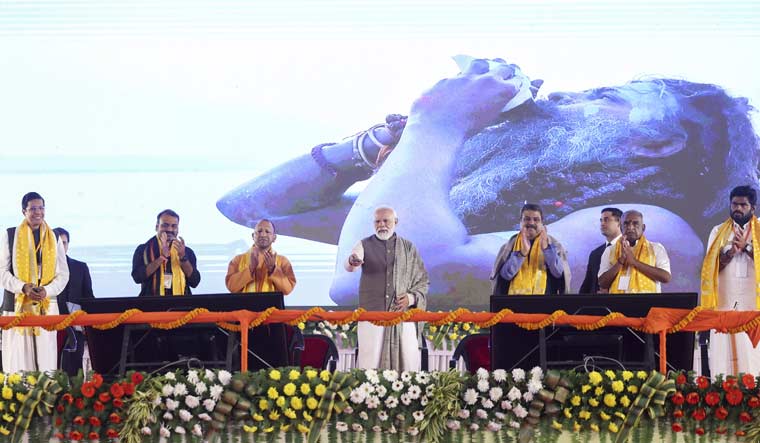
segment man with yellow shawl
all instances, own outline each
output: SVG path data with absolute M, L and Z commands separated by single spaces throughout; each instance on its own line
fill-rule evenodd
M 69 273 L 63 244 L 45 221 L 45 201 L 37 192 L 29 192 L 22 199 L 22 212 L 24 219 L 18 227 L 3 230 L 0 234 L 0 280 L 5 291 L 3 302 L 3 315 L 17 315 L 28 312 L 38 315 L 58 315 L 57 295 L 65 288 L 69 278 Z M 3 372 L 8 373 L 23 371 L 51 371 L 57 368 L 57 334 L 37 327 L 19 327 L 2 331 L 2 356 Z
M 565 250 L 555 238 L 549 236 L 543 223 L 543 212 L 539 205 L 528 203 L 521 208 L 520 232 L 503 245 L 498 254 L 490 277 L 494 282 L 492 295 L 539 295 L 564 294 L 570 286 L 570 271 Z
M 759 230 L 758 219 L 754 214 L 757 198 L 756 190 L 749 186 L 738 186 L 730 192 L 730 217 L 723 223 L 713 228 L 710 234 L 701 275 L 701 305 L 708 309 L 727 310 L 752 311 L 760 308 L 760 286 L 758 282 L 760 259 L 757 250 Z M 760 350 L 754 347 L 746 334 L 727 334 L 710 331 L 709 362 L 710 372 L 713 377 L 719 374 L 737 375 L 741 372 L 751 373 L 757 375 L 760 371 Z
M 139 296 L 179 296 L 191 294 L 190 287 L 196 288 L 200 282 L 201 277 L 196 265 L 196 256 L 190 247 L 186 247 L 183 238 L 178 236 L 179 215 L 171 209 L 167 209 L 160 212 L 157 217 L 156 234 L 145 243 L 137 247 L 133 257 L 132 277 L 135 282 L 141 285 Z
M 252 235 L 254 243 L 250 249 L 242 254 L 235 256 L 229 264 L 225 280 L 226 286 L 232 293 L 255 292 L 282 292 L 285 296 L 291 293 L 296 283 L 296 279 L 290 262 L 285 256 L 278 254 L 271 247 L 277 237 L 273 223 L 267 219 L 263 219 L 256 224 Z
M 667 283 L 671 280 L 670 263 L 666 250 L 662 244 L 650 241 L 644 236 L 646 226 L 643 221 L 643 215 L 638 211 L 630 210 L 623 213 L 623 235 L 611 244 L 602 255 L 599 272 L 599 286 L 613 294 L 620 293 L 661 293 L 661 283 Z

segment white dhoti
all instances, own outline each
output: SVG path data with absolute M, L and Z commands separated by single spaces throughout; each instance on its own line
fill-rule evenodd
M 383 348 L 384 336 L 384 327 L 377 326 L 369 322 L 359 322 L 357 327 L 358 341 L 358 356 L 357 367 L 363 369 L 389 369 L 379 367 Z M 421 360 L 417 337 L 416 324 L 409 322 L 405 322 L 401 324 L 402 328 L 401 338 L 402 370 L 407 371 L 419 371 L 421 366 Z
M 57 344 L 57 331 L 49 331 L 38 327 L 39 335 L 35 335 L 25 329 L 17 328 L 2 330 L 2 368 L 4 373 L 11 373 L 23 371 L 55 371 L 58 365 Z M 48 315 L 59 315 L 57 301 L 52 299 L 48 310 Z M 4 311 L 3 316 L 14 316 L 15 312 Z

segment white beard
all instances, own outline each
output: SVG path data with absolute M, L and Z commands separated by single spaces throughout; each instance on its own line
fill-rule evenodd
M 379 239 L 384 241 L 389 239 L 390 238 L 391 238 L 394 233 L 394 231 L 392 230 L 390 230 L 386 232 L 382 232 L 376 231 L 376 235 Z

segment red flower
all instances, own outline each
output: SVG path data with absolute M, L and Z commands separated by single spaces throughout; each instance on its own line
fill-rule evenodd
M 117 408 L 122 408 L 123 406 L 123 402 L 122 400 L 117 398 L 113 400 L 113 406 Z
M 82 425 L 85 423 L 85 419 L 81 416 L 76 416 L 73 420 L 73 424 L 78 425 Z
M 676 405 L 682 405 L 684 401 L 684 397 L 682 393 L 680 392 L 676 392 L 671 398 L 671 402 Z
M 755 378 L 753 374 L 743 374 L 741 380 L 743 385 L 748 389 L 753 389 L 756 387 Z
M 99 401 L 95 401 L 93 408 L 96 412 L 101 412 L 105 409 L 105 405 Z
M 101 422 L 99 418 L 95 416 L 91 416 L 89 419 L 89 421 L 92 426 L 97 427 L 101 426 Z
M 62 401 L 66 401 L 70 406 L 73 402 L 73 396 L 69 393 L 64 393 L 62 397 Z
M 134 394 L 135 386 L 131 383 L 123 383 L 122 387 L 126 395 L 132 395 Z
M 675 432 L 682 432 L 683 430 L 683 428 L 681 424 L 676 422 L 672 424 L 672 430 Z
M 95 373 L 92 378 L 92 382 L 96 388 L 100 388 L 103 383 L 103 377 L 99 374 Z
M 720 401 L 720 396 L 717 392 L 713 391 L 709 391 L 705 396 L 705 403 L 710 406 L 714 406 L 718 404 Z
M 54 434 L 54 437 L 60 440 L 63 440 L 65 437 L 63 433 L 58 432 Z
M 60 404 L 56 406 L 56 411 L 59 413 L 63 413 L 65 409 L 63 405 Z
M 744 423 L 748 423 L 752 421 L 753 419 L 752 415 L 745 411 L 743 412 L 741 412 L 739 416 L 740 421 Z
M 85 382 L 82 386 L 81 388 L 81 392 L 83 396 L 87 398 L 91 398 L 95 395 L 96 391 L 95 385 L 89 382 Z
M 746 435 L 746 432 L 742 430 L 739 430 L 735 432 L 736 437 L 737 436 L 742 437 Z
M 706 413 L 704 408 L 699 408 L 695 410 L 694 410 L 691 415 L 695 420 L 700 421 L 704 420 L 706 417 Z
M 111 398 L 110 394 L 106 392 L 103 392 L 98 395 L 98 400 L 103 403 L 107 403 Z
M 131 377 L 131 380 L 134 385 L 138 385 L 139 384 L 144 380 L 144 376 L 140 373 L 138 372 L 134 372 Z
M 748 406 L 751 408 L 755 408 L 760 407 L 760 400 L 759 398 L 755 396 L 751 396 L 748 401 Z
M 676 409 L 673 413 L 673 417 L 676 418 L 681 418 L 685 415 L 684 414 L 683 410 L 679 409 Z
M 727 402 L 731 405 L 735 406 L 741 403 L 743 398 L 743 394 L 740 389 L 735 388 L 731 388 L 733 389 L 728 390 L 725 397 Z
M 84 400 L 81 398 L 77 398 L 74 402 L 75 407 L 81 410 L 84 409 Z
M 715 429 L 715 432 L 722 435 L 727 433 L 728 429 L 729 428 L 719 427 Z
M 120 398 L 124 396 L 124 391 L 122 387 L 119 383 L 115 383 L 110 387 L 110 392 L 114 398 Z
M 700 436 L 705 434 L 705 432 L 704 428 L 700 427 L 698 427 L 695 429 L 695 433 Z
M 83 438 L 83 434 L 81 432 L 77 431 L 72 431 L 71 433 L 70 431 L 69 438 L 72 440 L 78 441 L 82 439 Z
M 62 417 L 56 417 L 55 422 L 55 426 L 58 427 L 62 426 L 63 422 L 64 421 L 60 418 Z
M 689 392 L 686 397 L 686 401 L 688 404 L 695 405 L 699 403 L 700 397 L 699 399 L 699 394 L 695 392 Z
M 708 388 L 710 384 L 709 380 L 704 376 L 700 376 L 698 377 L 697 378 L 696 383 L 699 389 L 703 390 Z
M 728 391 L 729 390 L 736 385 L 737 381 L 735 377 L 729 377 L 723 382 L 722 386 L 724 391 Z
M 118 438 L 119 434 L 118 431 L 115 430 L 111 428 L 109 428 L 106 433 L 109 438 Z
M 720 419 L 721 420 L 725 420 L 728 415 L 728 411 L 725 407 L 720 407 L 716 409 L 715 414 L 716 418 Z
M 99 438 L 99 434 L 97 432 L 91 431 L 88 435 L 88 439 L 91 440 L 96 440 Z
M 109 416 L 109 420 L 111 423 L 118 424 L 122 421 L 119 415 L 115 413 L 111 413 Z
M 687 380 L 686 376 L 682 373 L 676 377 L 676 382 L 678 385 L 682 385 L 686 383 L 687 381 Z

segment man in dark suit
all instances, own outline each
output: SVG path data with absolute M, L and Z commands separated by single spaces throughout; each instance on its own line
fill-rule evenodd
M 600 228 L 602 235 L 606 237 L 606 242 L 590 252 L 585 277 L 581 286 L 578 292 L 581 294 L 594 294 L 598 293 L 600 289 L 598 283 L 598 272 L 600 267 L 601 257 L 605 250 L 615 239 L 621 235 L 620 220 L 623 213 L 619 208 L 609 207 L 601 210 L 600 223 Z
M 93 298 L 92 282 L 89 270 L 86 263 L 73 259 L 67 255 L 66 257 L 70 275 L 68 284 L 58 297 L 59 314 L 68 315 L 71 311 L 79 308 L 80 300 L 84 298 Z M 82 361 L 85 343 L 85 337 L 82 326 L 72 326 L 66 329 L 67 337 L 61 354 L 60 368 L 70 375 L 76 375 L 82 367 Z M 63 228 L 59 227 L 53 230 L 62 242 L 67 254 L 70 240 L 70 233 Z

